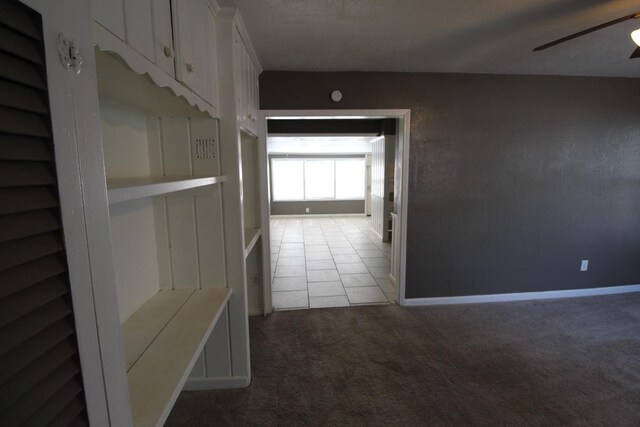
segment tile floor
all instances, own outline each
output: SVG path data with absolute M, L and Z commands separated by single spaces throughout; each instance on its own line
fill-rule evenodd
M 388 278 L 390 267 L 390 244 L 382 242 L 370 229 L 370 219 L 366 217 L 342 216 L 313 218 L 304 217 L 272 218 L 270 232 L 271 236 L 272 288 L 273 305 L 275 310 L 284 310 L 396 303 L 396 289 Z

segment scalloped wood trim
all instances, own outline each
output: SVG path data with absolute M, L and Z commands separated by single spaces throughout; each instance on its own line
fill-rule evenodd
M 186 87 L 160 69 L 98 23 L 94 21 L 93 26 L 94 45 L 101 51 L 114 54 L 132 71 L 140 75 L 146 76 L 156 85 L 161 88 L 165 88 L 171 91 L 174 95 L 183 99 L 190 105 L 196 108 L 200 111 L 209 115 L 213 118 L 219 118 L 219 114 L 218 110 Z

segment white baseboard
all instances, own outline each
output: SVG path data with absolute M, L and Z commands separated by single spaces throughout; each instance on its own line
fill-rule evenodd
M 250 382 L 250 377 L 221 377 L 219 378 L 208 378 L 188 379 L 184 386 L 183 390 L 190 391 L 225 389 L 230 389 L 245 388 L 249 386 Z
M 271 218 L 277 218 L 275 219 L 282 218 L 284 219 L 289 218 L 299 218 L 320 217 L 366 217 L 366 214 L 362 213 L 346 213 L 338 214 L 340 213 L 332 214 L 309 214 L 301 213 L 303 214 L 280 215 L 271 215 Z
M 582 289 L 533 292 L 479 295 L 444 297 L 420 298 L 407 298 L 404 302 L 404 306 L 423 306 L 442 305 L 499 302 L 519 301 L 562 298 L 593 296 L 637 292 L 640 292 L 640 284 L 636 285 L 630 285 Z

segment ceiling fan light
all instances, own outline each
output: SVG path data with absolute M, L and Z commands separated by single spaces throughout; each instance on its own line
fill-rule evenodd
M 640 29 L 637 29 L 631 33 L 631 37 L 635 43 L 639 46 L 640 46 Z

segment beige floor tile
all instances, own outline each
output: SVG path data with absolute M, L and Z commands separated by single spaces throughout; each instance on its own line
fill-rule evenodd
M 300 309 L 305 309 L 309 307 L 308 302 L 308 295 L 307 291 L 286 291 L 284 292 L 273 292 L 272 294 L 273 306 L 275 310 Z
M 338 254 L 334 256 L 334 260 L 339 263 L 345 264 L 348 263 L 360 263 L 362 262 L 361 258 L 357 255 L 352 255 Z
M 338 274 L 337 270 L 315 270 L 307 272 L 307 282 L 335 281 L 340 280 L 340 276 Z
M 283 267 L 277 266 L 275 272 L 275 277 L 298 277 L 300 276 L 304 277 L 306 273 L 306 270 L 304 266 L 295 266 Z
M 306 252 L 304 257 L 308 260 L 330 260 L 334 259 L 330 252 L 326 251 L 328 252 Z
M 327 296 L 325 297 L 310 297 L 309 300 L 310 308 L 321 308 L 342 307 L 346 307 L 350 305 L 347 296 Z
M 302 243 L 283 243 L 280 245 L 280 249 L 283 250 L 303 250 L 304 248 L 304 244 Z
M 280 258 L 287 257 L 297 257 L 304 256 L 305 251 L 303 250 L 280 250 L 279 255 Z
M 396 289 L 392 282 L 387 278 L 380 278 L 376 279 L 376 281 L 381 288 L 385 293 L 391 292 L 395 292 Z
M 305 277 L 278 277 L 274 279 L 272 286 L 272 291 L 277 292 L 285 291 L 302 290 L 307 290 L 307 283 Z
M 388 267 L 370 267 L 368 268 L 372 276 L 377 279 L 379 278 L 384 279 L 384 278 L 388 278 L 390 272 L 390 268 Z
M 304 266 L 305 264 L 305 258 L 304 256 L 300 256 L 298 257 L 284 257 L 279 259 L 278 261 L 278 265 L 279 267 L 290 266 Z
M 345 288 L 350 287 L 379 286 L 372 275 L 368 273 L 363 274 L 351 274 L 341 275 L 340 277 Z
M 321 244 L 319 245 L 309 245 L 305 246 L 305 252 L 309 253 L 316 252 L 329 252 L 329 246 L 325 244 Z
M 390 259 L 385 257 L 383 258 L 364 258 L 363 256 L 362 261 L 367 267 L 389 267 L 390 265 Z
M 351 304 L 384 303 L 388 303 L 389 302 L 386 296 L 379 287 L 375 286 L 376 287 L 358 287 L 346 288 L 345 290 Z
M 330 248 L 331 253 L 334 255 L 357 255 L 356 250 L 351 247 L 342 247 L 340 248 Z
M 308 271 L 313 270 L 320 270 L 335 269 L 336 267 L 335 263 L 331 260 L 308 260 L 306 264 L 307 269 Z
M 329 282 L 312 282 L 308 283 L 308 291 L 310 297 L 335 296 L 344 296 L 345 292 L 341 282 L 339 281 L 333 281 Z
M 346 242 L 328 242 L 327 245 L 331 248 L 342 248 L 346 247 L 349 248 L 353 246 L 348 242 L 344 241 Z
M 366 250 L 357 250 L 358 255 L 359 255 L 363 258 L 383 258 L 386 256 L 379 250 L 368 250 L 364 249 Z
M 336 266 L 338 271 L 340 275 L 349 274 L 368 273 L 367 267 L 362 263 L 347 263 L 345 264 L 341 263 L 337 263 Z

